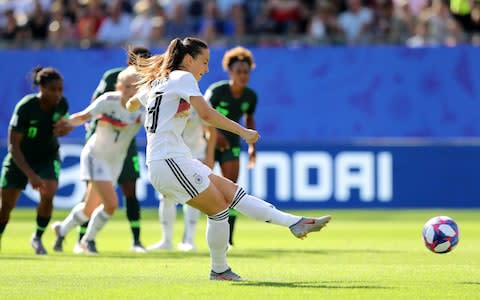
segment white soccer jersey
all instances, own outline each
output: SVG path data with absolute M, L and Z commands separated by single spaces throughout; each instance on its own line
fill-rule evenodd
M 137 96 L 140 101 L 146 108 L 146 114 L 145 127 L 147 134 L 147 143 L 146 156 L 147 164 L 154 160 L 181 157 L 192 157 L 191 151 L 184 141 L 182 135 L 188 119 L 190 115 L 190 96 L 202 96 L 197 82 L 191 73 L 178 70 L 176 70 L 170 73 L 169 77 L 156 80 L 151 84 L 150 89 L 140 92 Z
M 204 160 L 206 155 L 207 142 L 204 136 L 203 122 L 196 111 L 192 108 L 190 117 L 187 122 L 184 131 L 182 135 L 186 144 L 190 149 L 193 157 L 200 160 Z
M 98 120 L 97 126 L 95 132 L 89 139 L 84 147 L 84 151 L 88 151 L 92 155 L 109 159 L 114 158 L 122 163 L 127 151 L 128 147 L 144 121 L 145 117 L 145 111 L 143 108 L 135 112 L 129 112 L 122 106 L 120 92 L 116 91 L 106 93 L 102 95 L 92 103 L 85 109 L 92 117 Z

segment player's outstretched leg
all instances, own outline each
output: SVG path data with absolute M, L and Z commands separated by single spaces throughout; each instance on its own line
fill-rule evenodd
M 292 234 L 298 238 L 302 239 L 306 237 L 308 233 L 316 231 L 320 231 L 324 227 L 325 227 L 330 220 L 331 220 L 331 216 L 325 216 L 317 218 L 302 217 L 298 222 L 294 224 L 289 227 Z
M 243 214 L 254 219 L 287 227 L 289 227 L 293 235 L 302 239 L 307 236 L 308 233 L 312 232 L 319 231 L 330 221 L 331 217 L 329 216 L 323 216 L 318 218 L 302 217 L 286 213 L 277 209 L 271 204 L 253 196 L 249 195 L 239 186 L 230 207 L 234 208 Z

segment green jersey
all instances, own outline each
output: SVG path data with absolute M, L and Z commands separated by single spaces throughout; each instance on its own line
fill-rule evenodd
M 114 91 L 116 90 L 116 84 L 117 78 L 120 72 L 125 69 L 120 67 L 118 68 L 114 68 L 106 71 L 103 75 L 92 97 L 92 102 L 100 96 L 107 92 Z M 94 132 L 96 128 L 97 120 L 93 120 L 90 124 L 86 133 L 86 139 L 87 141 Z
M 117 78 L 120 72 L 124 70 L 124 68 L 112 68 L 114 69 L 107 70 L 103 75 L 99 84 L 95 90 L 92 99 L 96 99 L 97 98 L 101 95 L 107 92 L 116 90 L 115 86 L 116 84 Z
M 58 154 L 59 144 L 58 139 L 53 133 L 53 125 L 59 120 L 68 115 L 68 104 L 66 98 L 62 97 L 60 101 L 51 111 L 45 112 L 40 107 L 40 99 L 37 94 L 30 94 L 22 98 L 16 106 L 9 125 L 9 130 L 24 134 L 20 147 L 28 163 L 33 162 L 42 161 L 54 157 Z
M 257 103 L 257 95 L 253 90 L 247 87 L 245 88 L 243 93 L 240 97 L 236 98 L 231 93 L 229 82 L 225 80 L 226 81 L 220 81 L 211 85 L 207 90 L 205 97 L 212 107 L 229 119 L 239 123 L 243 115 L 254 115 Z M 236 146 L 240 145 L 240 137 L 237 135 L 224 130 L 220 130 L 223 135 L 227 138 L 231 146 Z

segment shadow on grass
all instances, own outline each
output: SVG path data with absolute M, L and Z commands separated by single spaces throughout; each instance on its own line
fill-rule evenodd
M 62 253 L 50 253 L 54 255 L 41 256 L 30 255 L 0 255 L 0 260 L 41 260 L 49 256 L 55 257 L 57 259 L 61 257 L 72 259 L 82 259 L 86 258 L 99 259 L 103 258 L 116 259 L 130 259 L 134 260 L 139 259 L 184 259 L 188 257 L 197 258 L 209 256 L 209 252 L 205 250 L 187 253 L 175 250 L 173 251 L 163 251 L 149 252 L 145 254 L 124 253 L 112 252 L 108 251 L 102 252 L 98 255 L 74 254 L 68 252 Z M 332 249 L 328 250 L 300 249 L 243 249 L 238 248 L 228 252 L 227 256 L 233 258 L 256 258 L 260 259 L 275 256 L 289 256 L 301 254 L 304 255 L 337 255 L 357 253 L 372 254 L 392 253 L 398 251 L 390 251 L 371 249 Z M 479 284 L 477 283 L 463 283 L 466 284 Z
M 470 285 L 480 285 L 480 282 L 475 282 L 471 281 L 473 282 L 459 282 L 459 284 Z
M 365 282 L 359 281 L 358 282 L 352 281 L 330 281 L 308 282 L 278 282 L 256 281 L 243 281 L 233 283 L 233 285 L 245 286 L 262 287 L 268 287 L 291 288 L 303 288 L 324 289 L 393 289 L 393 287 L 383 286 L 376 284 L 370 284 Z
M 304 255 L 329 255 L 333 254 L 337 255 L 342 254 L 363 253 L 370 254 L 393 253 L 398 251 L 387 251 L 372 249 L 345 249 L 333 250 L 295 249 L 236 249 L 228 252 L 227 256 L 233 258 L 264 258 L 274 256 L 289 256 L 301 254 Z M 201 250 L 203 251 L 185 253 L 180 251 L 171 251 L 151 252 L 144 254 L 137 255 L 133 254 L 129 254 L 101 253 L 100 256 L 106 256 L 110 258 L 133 259 L 140 257 L 148 259 L 162 258 L 185 259 L 185 257 L 206 257 L 210 255 L 207 250 Z
M 22 256 L 24 255 L 0 255 L 0 260 L 38 260 L 44 259 L 45 256 L 38 256 L 33 254 L 29 256 L 28 255 Z

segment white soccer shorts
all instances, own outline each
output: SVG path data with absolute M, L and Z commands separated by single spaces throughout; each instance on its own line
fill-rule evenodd
M 210 168 L 209 168 L 197 159 L 186 158 L 180 157 L 182 158 L 173 158 L 162 160 L 157 160 L 149 162 L 148 170 L 149 170 L 150 181 L 157 191 L 166 197 L 178 203 L 184 204 L 208 188 L 210 181 L 209 176 L 212 172 Z

